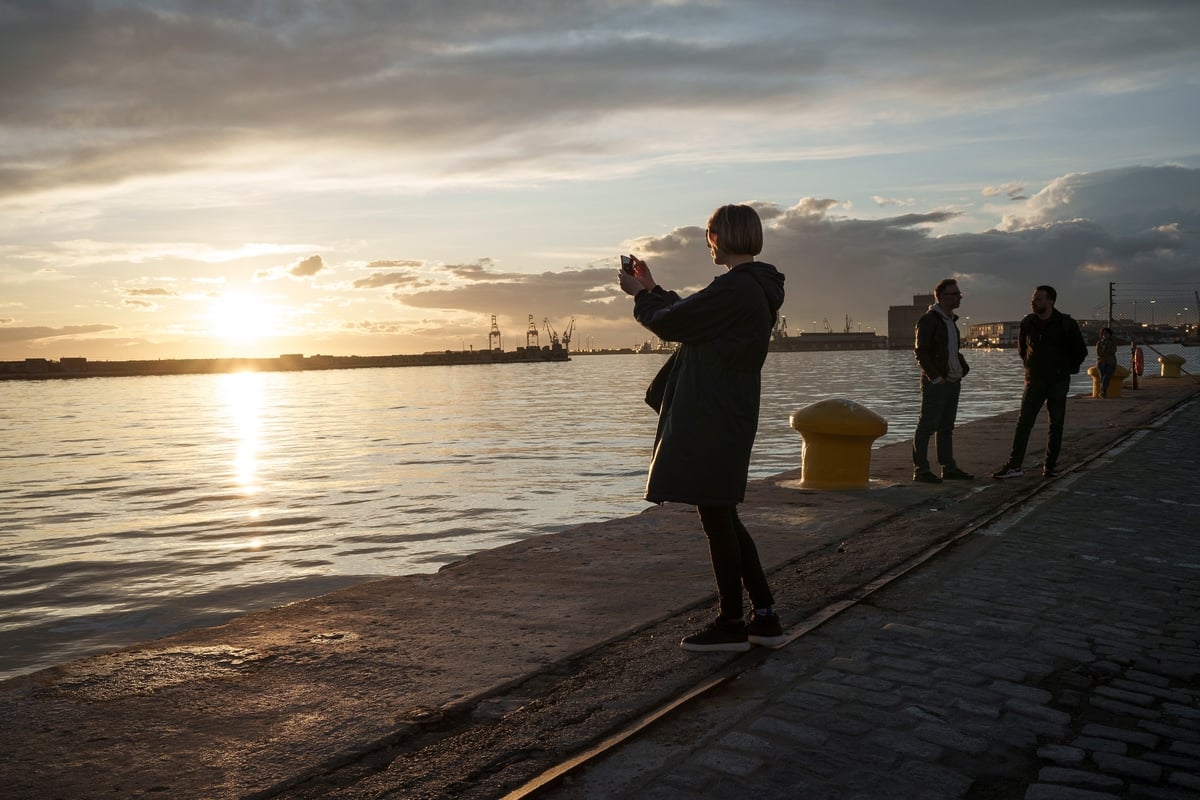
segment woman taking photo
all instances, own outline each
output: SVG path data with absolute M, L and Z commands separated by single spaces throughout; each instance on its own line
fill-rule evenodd
M 779 648 L 786 641 L 773 608 L 774 600 L 752 539 L 736 512 L 744 498 L 751 452 L 757 429 L 760 395 L 760 376 L 778 311 L 784 298 L 784 277 L 771 265 L 755 260 L 764 245 L 761 222 L 753 207 L 727 204 L 714 211 L 706 227 L 706 240 L 713 263 L 727 269 L 704 289 L 686 298 L 658 286 L 645 262 L 631 257 L 631 267 L 619 274 L 621 288 L 634 297 L 634 318 L 662 340 L 680 343 L 677 351 L 653 385 L 659 420 L 644 499 L 654 503 L 673 502 L 695 505 L 707 539 L 719 597 L 719 615 L 703 629 L 682 639 L 681 646 L 688 651 L 746 651 L 753 644 Z M 743 588 L 750 598 L 752 611 L 748 621 L 743 616 Z

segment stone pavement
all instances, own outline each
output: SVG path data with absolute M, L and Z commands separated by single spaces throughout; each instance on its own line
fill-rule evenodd
M 535 794 L 540 798 L 805 798 L 809 800 L 868 798 L 1079 800 L 1200 798 L 1200 400 L 1194 398 L 1113 449 L 1048 483 L 1047 489 L 789 645 L 618 747 Z

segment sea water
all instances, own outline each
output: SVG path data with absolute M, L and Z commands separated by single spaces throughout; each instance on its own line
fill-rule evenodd
M 483 365 L 0 382 L 0 678 L 317 594 L 372 578 L 433 571 L 471 553 L 580 524 L 636 514 L 648 506 L 641 498 L 656 420 L 641 399 L 665 355 L 576 355 L 567 363 Z M 916 371 L 910 351 L 772 352 L 763 370 L 763 402 L 750 477 L 773 475 L 800 466 L 801 438 L 789 425 L 789 414 L 823 398 L 848 397 L 888 419 L 889 431 L 876 446 L 911 438 L 920 403 Z M 1022 372 L 1014 350 L 969 351 L 972 369 L 962 394 L 959 422 L 1010 411 L 1019 405 Z M 1081 373 L 1072 391 L 1090 393 L 1090 379 Z

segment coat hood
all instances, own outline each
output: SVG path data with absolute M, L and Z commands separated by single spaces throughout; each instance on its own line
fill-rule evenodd
M 731 271 L 738 272 L 744 272 L 753 277 L 763 290 L 773 316 L 776 315 L 782 304 L 784 297 L 784 286 L 785 276 L 769 263 L 754 261 L 734 267 Z

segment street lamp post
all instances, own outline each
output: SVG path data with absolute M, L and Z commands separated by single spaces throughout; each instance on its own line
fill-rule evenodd
M 1151 326 L 1153 327 L 1155 323 L 1154 313 L 1156 300 L 1150 300 L 1151 308 Z

